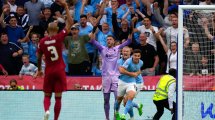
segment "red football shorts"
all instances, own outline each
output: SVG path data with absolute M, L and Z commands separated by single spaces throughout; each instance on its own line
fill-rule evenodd
M 66 75 L 65 71 L 61 70 L 63 71 L 59 70 L 56 74 L 56 72 L 50 73 L 46 72 L 45 75 L 43 87 L 43 91 L 46 93 L 47 93 L 56 92 L 54 93 L 62 92 L 67 90 L 67 86 Z

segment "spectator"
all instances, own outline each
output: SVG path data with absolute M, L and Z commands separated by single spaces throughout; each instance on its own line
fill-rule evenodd
M 213 72 L 213 68 L 210 67 L 208 63 L 208 59 L 207 56 L 202 56 L 201 64 L 200 69 L 200 74 L 203 75 L 211 75 L 213 74 L 212 70 Z
M 38 48 L 39 36 L 38 34 L 34 33 L 33 34 L 32 32 L 30 41 L 28 41 L 28 51 L 30 63 L 35 64 L 33 65 L 37 66 L 37 58 L 36 53 Z
M 163 48 L 165 51 L 167 55 L 167 62 L 166 73 L 168 73 L 169 69 L 174 68 L 172 69 L 177 69 L 177 43 L 174 41 L 173 40 L 170 44 L 170 48 L 168 47 L 161 36 L 160 35 L 160 39 L 159 39 L 163 47 Z
M 87 21 L 87 17 L 86 15 L 82 15 L 81 14 L 80 19 L 79 34 L 80 36 L 87 35 L 92 32 L 93 28 L 91 25 L 87 24 L 88 23 Z M 87 51 L 89 58 L 90 61 L 88 62 L 90 62 L 89 67 L 91 71 L 92 65 L 93 61 L 94 62 L 93 58 L 95 58 L 95 52 L 96 54 L 95 48 L 92 44 L 87 42 L 85 45 L 85 48 Z M 92 73 L 87 73 L 90 74 Z
M 144 64 L 141 69 L 142 71 L 142 75 L 145 76 L 154 76 L 155 74 L 155 70 L 158 64 L 159 60 L 159 58 L 155 49 L 153 46 L 146 42 L 147 40 L 147 38 L 145 34 L 143 33 L 141 33 L 139 37 L 140 43 L 140 45 L 136 46 L 138 47 L 136 48 L 141 50 L 141 59 L 144 63 Z
M 29 36 L 25 36 L 25 34 L 22 28 L 23 27 L 18 26 L 17 23 L 17 18 L 15 16 L 11 16 L 13 17 L 10 17 L 9 24 L 5 24 L 4 22 L 1 23 L 3 28 L 5 28 L 5 30 L 8 36 L 9 40 L 9 42 L 12 42 L 20 46 L 21 46 L 20 42 L 23 41 L 27 41 L 28 37 Z
M 9 4 L 10 8 L 10 12 L 16 12 L 17 8 L 17 5 L 15 4 L 16 0 L 7 0 L 8 2 L 7 3 Z
M 74 90 L 82 90 L 82 88 L 80 84 L 76 83 L 77 84 L 74 84 L 73 88 L 74 86 Z
M 4 4 L 2 8 L 3 13 L 2 11 L 1 15 L 1 19 L 2 21 L 0 21 L 0 22 L 4 21 L 6 24 L 9 24 L 9 21 L 11 16 L 15 16 L 15 12 L 10 12 L 10 8 L 9 4 Z
M 155 50 L 157 50 L 156 39 L 157 38 L 158 38 L 157 34 L 158 30 L 158 28 L 154 26 L 151 25 L 151 21 L 149 17 L 145 17 L 143 21 L 144 23 L 145 24 L 136 28 L 135 27 L 133 31 L 136 32 L 144 33 L 146 35 L 147 39 L 147 43 L 148 43 L 153 46 L 154 46 Z
M 129 24 L 127 20 L 122 20 L 121 25 L 121 29 L 119 26 L 117 22 L 117 17 L 116 13 L 117 11 L 117 7 L 113 7 L 112 10 L 113 14 L 112 12 L 112 22 L 114 34 L 115 35 L 117 40 L 120 40 L 121 43 L 122 40 L 126 40 L 128 36 L 130 31 L 129 26 Z
M 17 85 L 17 81 L 15 79 L 11 79 L 10 82 L 10 86 L 8 90 L 24 90 L 24 87 L 20 86 Z
M 117 12 L 118 10 L 118 1 L 116 0 L 111 0 L 111 6 L 109 6 L 103 5 L 105 6 L 104 9 L 104 13 L 100 13 L 105 15 L 103 15 L 103 18 L 106 23 L 108 23 L 109 26 L 112 31 L 113 27 L 112 29 L 113 25 L 112 27 L 112 10 L 115 9 L 116 9 Z M 102 11 L 102 8 L 101 9 Z
M 38 72 L 37 71 L 38 68 L 33 64 L 29 62 L 29 55 L 23 55 L 22 58 L 23 65 L 19 73 L 19 78 L 22 79 L 23 79 L 23 75 L 29 75 L 33 77 L 34 78 L 36 78 Z
M 124 14 L 126 14 L 127 11 L 131 8 L 133 8 L 135 12 L 137 5 L 136 7 L 136 2 L 135 4 L 136 0 L 132 1 L 134 0 L 126 0 L 126 3 L 120 6 L 119 9 L 120 9 L 118 14 L 120 19 L 122 19 Z M 131 17 L 132 19 L 130 11 L 125 19 L 128 19 L 126 20 L 131 21 Z
M 40 20 L 39 25 L 40 29 L 41 27 L 39 34 L 43 37 L 44 32 L 47 30 L 48 26 L 48 24 L 54 21 L 55 20 L 51 15 L 51 9 L 49 8 L 44 8 L 42 12 L 43 16 L 44 17 Z
M 89 71 L 91 72 L 91 70 L 89 66 L 90 62 L 89 61 L 89 57 L 85 48 L 85 44 L 90 40 L 89 35 L 80 35 L 79 32 L 80 31 L 78 26 L 72 26 L 71 31 L 72 36 L 67 36 L 65 39 L 65 45 L 68 50 L 68 55 L 69 71 L 69 75 L 88 75 Z
M 28 25 L 29 19 L 29 15 L 25 13 L 25 10 L 23 6 L 18 6 L 16 12 L 17 22 L 18 20 L 17 24 L 20 25 L 23 29 L 25 33 L 27 33 L 29 26 Z
M 188 52 L 184 54 L 187 56 L 185 60 L 185 64 L 184 69 L 185 73 L 189 74 L 190 76 L 197 75 L 201 75 L 199 70 L 200 70 L 201 63 L 202 57 L 202 55 L 200 53 L 199 44 L 197 43 L 193 43 L 192 46 L 192 51 L 188 53 Z
M 8 41 L 8 35 L 6 33 L 2 33 L 1 35 L 0 50 L 0 64 L 4 66 L 6 71 L 7 71 L 9 75 L 15 75 L 19 74 L 19 72 L 22 66 L 21 56 L 23 52 L 23 50 L 19 46 L 14 43 Z
M 179 33 L 178 28 L 178 18 L 177 17 L 173 17 L 172 20 L 172 26 L 167 28 L 167 29 L 162 32 L 162 36 L 166 37 L 167 45 L 169 47 L 170 47 L 170 43 L 174 41 L 175 42 L 179 41 L 178 40 L 178 31 Z M 185 41 L 189 40 L 189 35 L 188 30 L 184 28 L 184 35 Z
M 106 39 L 108 35 L 113 35 L 112 31 L 110 29 L 108 24 L 107 23 L 103 23 L 102 26 L 102 30 L 100 31 L 99 29 L 99 31 L 96 35 L 97 38 L 99 43 L 104 46 L 108 46 L 107 45 Z
M 39 25 L 40 18 L 41 14 L 41 12 L 44 8 L 44 4 L 42 3 L 38 0 L 31 0 L 27 2 L 26 2 L 24 6 L 25 10 L 26 8 L 27 13 L 29 16 L 29 20 L 28 25 L 31 26 L 33 25 L 34 27 L 35 28 L 31 31 L 38 33 L 39 33 L 40 30 Z
M 6 76 L 8 75 L 8 73 L 2 65 L 0 63 L 0 71 L 3 73 L 0 73 L 0 76 L 2 74 Z

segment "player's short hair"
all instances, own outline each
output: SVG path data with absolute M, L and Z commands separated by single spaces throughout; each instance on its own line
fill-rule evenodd
M 87 15 L 83 14 L 79 16 L 81 17 L 79 18 L 86 18 L 87 20 Z
M 129 46 L 125 46 L 121 49 L 131 49 Z
M 111 37 L 115 40 L 117 39 L 112 35 L 108 35 L 107 38 L 110 37 Z
M 15 83 L 17 84 L 17 81 L 15 79 L 11 79 L 10 82 L 10 84 L 14 82 Z
M 26 57 L 29 58 L 29 55 L 27 54 L 23 54 L 22 57 Z
M 16 9 L 20 8 L 24 9 L 24 6 L 20 6 L 22 5 L 16 7 L 18 8 Z
M 17 20 L 18 19 L 14 16 L 10 16 L 9 19 L 10 20 L 14 18 Z
M 5 32 L 2 32 L 0 35 L 0 36 L 5 35 L 9 35 Z
M 177 76 L 177 70 L 173 68 L 170 68 L 169 71 L 169 75 L 170 75 L 176 78 Z
M 42 13 L 43 15 L 45 10 L 50 10 L 51 11 L 50 7 L 46 7 L 42 9 Z
M 47 32 L 49 33 L 51 29 L 53 32 L 53 30 L 58 31 L 59 29 L 58 25 L 57 24 L 55 21 L 48 24 Z M 56 24 L 57 26 L 55 28 L 54 24 Z
M 153 21 L 150 19 L 152 18 L 147 16 L 143 18 L 143 20 L 148 19 L 151 21 Z
M 176 41 L 172 41 L 170 44 L 174 43 L 177 44 L 177 42 Z
M 133 55 L 135 53 L 140 53 L 141 55 L 141 50 L 139 49 L 134 49 L 133 51 Z

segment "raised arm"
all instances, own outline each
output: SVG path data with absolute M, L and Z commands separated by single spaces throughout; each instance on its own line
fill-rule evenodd
M 167 54 L 168 50 L 168 48 L 161 35 L 159 33 L 159 39 L 158 39 L 160 42 L 166 54 Z
M 6 23 L 4 21 L 4 13 L 8 10 L 5 8 L 2 13 L 0 18 L 0 22 L 3 29 L 4 28 L 6 27 Z
M 153 15 L 154 15 L 156 20 L 162 25 L 160 26 L 164 26 L 165 22 L 164 23 L 164 18 L 161 16 L 159 7 L 158 6 L 158 2 L 156 2 L 152 5 L 154 6 L 154 11 Z
M 118 33 L 116 34 L 115 35 L 115 36 L 118 40 L 119 36 L 120 28 L 118 25 L 117 18 L 117 7 L 113 7 L 112 10 L 112 21 L 113 29 L 114 33 Z
M 146 17 L 139 9 L 136 9 L 136 13 L 140 15 L 142 18 L 142 20 L 145 16 Z
M 150 4 L 150 0 L 141 0 L 141 1 L 146 7 L 147 11 L 147 15 L 150 16 L 151 16 L 152 12 L 151 11 Z
M 64 8 L 65 9 L 67 18 L 66 23 L 65 29 L 67 30 L 67 33 L 69 33 L 71 29 L 71 27 L 73 24 L 73 20 L 70 14 L 68 5 L 65 0 L 61 0 L 59 1 Z
M 84 8 L 87 1 L 86 0 L 82 0 L 81 8 L 80 11 L 80 15 L 84 14 Z
M 129 34 L 128 37 L 128 39 L 124 42 L 121 44 L 120 43 L 119 49 L 121 49 L 126 46 L 130 44 L 132 41 L 132 34 Z
M 107 0 L 103 0 L 103 2 L 101 4 L 101 8 L 99 10 L 99 15 L 104 15 L 104 10 L 109 1 Z
M 206 36 L 211 40 L 213 40 L 214 36 L 209 32 L 208 25 L 206 23 L 203 27 L 205 31 Z
M 168 0 L 164 0 L 164 4 L 163 13 L 165 16 L 168 15 L 168 8 L 169 4 Z
M 103 48 L 103 46 L 99 44 L 100 43 L 95 40 L 96 39 L 91 39 L 93 40 L 90 40 L 90 44 L 91 43 L 98 48 L 98 49 L 100 52 Z
M 129 13 L 130 13 L 130 9 L 128 9 L 126 13 L 123 15 L 122 19 L 126 19 Z
M 29 41 L 29 37 L 30 33 L 33 28 L 33 26 L 30 26 L 27 32 L 27 33 L 23 39 L 19 39 L 18 42 L 28 42 Z

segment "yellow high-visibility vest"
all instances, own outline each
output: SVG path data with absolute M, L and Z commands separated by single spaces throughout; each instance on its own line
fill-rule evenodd
M 168 89 L 170 85 L 171 84 L 177 81 L 175 79 L 173 76 L 169 75 L 163 75 L 160 79 L 157 85 L 157 87 L 155 93 L 153 97 L 153 100 L 157 101 L 167 99 L 168 97 Z

